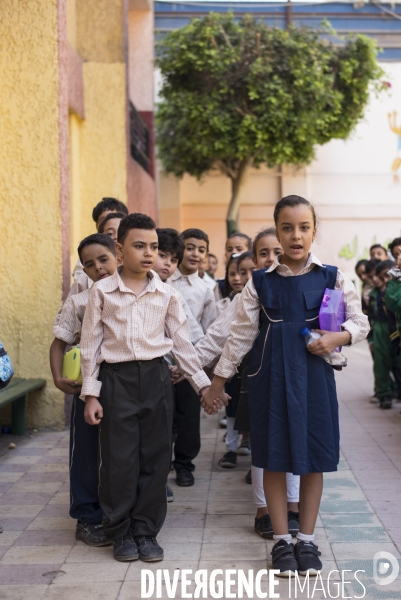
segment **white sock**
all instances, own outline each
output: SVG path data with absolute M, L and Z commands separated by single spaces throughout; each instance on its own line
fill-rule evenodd
M 274 535 L 276 534 L 273 535 L 273 539 L 274 541 L 285 540 L 287 543 L 291 543 L 292 541 L 292 536 L 289 534 Z
M 315 536 L 314 534 L 310 535 L 304 534 L 300 532 L 298 532 L 296 536 L 297 540 L 307 542 L 314 542 Z

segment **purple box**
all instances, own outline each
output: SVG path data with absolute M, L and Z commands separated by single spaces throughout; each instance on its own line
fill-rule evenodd
M 326 288 L 324 294 L 319 313 L 319 319 L 320 329 L 326 331 L 337 332 L 341 332 L 341 327 L 345 321 L 345 308 L 344 295 L 342 290 L 335 290 Z

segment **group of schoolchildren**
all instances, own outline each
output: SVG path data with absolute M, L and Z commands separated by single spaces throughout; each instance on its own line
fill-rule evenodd
M 207 414 L 215 414 L 225 406 L 226 414 L 220 422 L 226 429 L 226 452 L 219 462 L 220 468 L 235 468 L 238 454 L 252 454 L 252 467 L 245 480 L 252 484 L 256 509 L 254 528 L 263 538 L 273 539 L 272 564 L 284 578 L 294 572 L 316 574 L 322 567 L 314 532 L 322 492 L 324 471 L 336 471 L 339 458 L 338 410 L 333 369 L 324 357 L 337 347 L 353 344 L 367 337 L 369 325 L 353 283 L 335 267 L 323 265 L 310 249 L 316 234 L 316 216 L 313 206 L 301 196 L 287 196 L 277 203 L 274 212 L 275 227 L 261 230 L 252 242 L 244 233 L 234 233 L 226 240 L 226 277 L 216 281 L 217 257 L 209 254 L 209 237 L 200 229 L 188 229 L 179 234 L 175 229 L 159 228 L 147 214 L 128 214 L 125 205 L 113 198 L 104 198 L 92 211 L 97 231 L 80 242 L 72 289 L 55 321 L 50 359 L 55 385 L 66 394 L 73 394 L 70 446 L 71 517 L 77 520 L 76 537 L 91 546 L 112 545 L 116 561 L 160 561 L 165 555 L 156 538 L 166 517 L 167 502 L 175 499 L 166 479 L 173 465 L 178 487 L 194 486 L 195 459 L 201 447 L 200 426 L 201 406 Z M 300 328 L 319 329 L 318 311 L 326 288 L 343 290 L 347 316 L 340 332 L 321 332 L 321 337 L 306 347 Z M 80 343 L 82 383 L 63 377 L 63 357 L 67 347 Z
M 393 401 L 401 401 L 401 357 L 400 353 L 401 313 L 401 273 L 399 269 L 401 265 L 401 237 L 397 237 L 388 246 L 388 250 L 380 244 L 375 244 L 370 247 L 370 260 L 359 260 L 356 265 L 355 271 L 362 283 L 362 305 L 364 313 L 369 317 L 370 331 L 367 339 L 373 360 L 374 376 L 374 393 L 370 401 L 383 409 L 390 409 L 393 405 Z

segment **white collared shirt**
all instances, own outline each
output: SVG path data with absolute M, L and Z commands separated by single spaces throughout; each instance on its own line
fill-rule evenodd
M 231 327 L 229 336 L 215 370 L 215 374 L 225 378 L 232 378 L 243 358 L 252 348 L 259 331 L 260 301 L 253 282 L 252 277 L 239 296 L 234 320 Z M 350 333 L 351 339 L 350 343 L 354 344 L 365 339 L 370 329 L 368 318 L 362 312 L 361 301 L 351 280 L 338 269 L 335 289 L 343 291 L 346 310 L 346 320 L 342 328 Z M 319 259 L 310 252 L 306 265 L 302 271 L 295 275 L 289 267 L 280 263 L 281 256 L 276 257 L 275 261 L 266 272 L 277 270 L 278 274 L 284 277 L 301 276 L 311 271 L 316 266 L 323 266 Z
M 203 371 L 191 341 L 187 319 L 183 308 L 174 289 L 160 280 L 156 273 L 149 271 L 147 287 L 138 295 L 125 285 L 117 270 L 113 275 L 94 284 L 91 290 L 83 322 L 80 345 L 83 382 L 81 397 L 83 401 L 87 395 L 99 397 L 102 383 L 98 379 L 100 362 L 114 363 L 154 359 L 172 352 L 176 362 L 197 392 L 211 383 Z
M 202 279 L 198 275 L 197 271 L 189 275 L 184 275 L 177 269 L 172 276 L 166 282 L 181 292 L 185 299 L 193 315 L 197 321 L 202 327 L 205 333 L 217 317 L 215 302 L 212 292 Z

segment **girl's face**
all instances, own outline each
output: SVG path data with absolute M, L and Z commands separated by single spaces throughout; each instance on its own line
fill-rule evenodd
M 356 268 L 356 273 L 360 280 L 365 283 L 367 281 L 365 269 L 365 265 L 363 263 L 357 270 Z
M 243 288 L 251 277 L 254 270 L 256 270 L 256 267 L 252 259 L 253 258 L 246 258 L 239 263 L 239 269 L 238 269 L 241 282 Z
M 395 246 L 392 251 L 392 254 L 396 263 L 398 267 L 401 265 L 401 246 Z
M 272 265 L 274 261 L 277 256 L 283 253 L 283 249 L 277 239 L 274 235 L 267 235 L 260 238 L 257 243 L 256 250 L 256 256 L 253 257 L 253 261 L 258 269 L 268 269 Z
M 229 284 L 234 292 L 237 293 L 241 291 L 242 291 L 243 287 L 244 287 L 241 281 L 240 275 L 239 275 L 237 262 L 234 262 L 230 264 L 228 271 L 228 280 Z
M 281 210 L 278 217 L 277 230 L 277 237 L 283 249 L 283 257 L 282 262 L 290 267 L 294 267 L 301 266 L 302 262 L 306 264 L 311 245 L 314 240 L 316 233 L 312 211 L 307 205 L 300 204 L 293 207 L 286 207 Z

